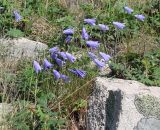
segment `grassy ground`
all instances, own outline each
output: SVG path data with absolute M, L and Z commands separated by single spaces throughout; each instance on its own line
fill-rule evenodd
M 87 28 L 92 40 L 97 40 L 104 44 L 107 48 L 107 53 L 111 55 L 113 58 L 109 64 L 112 71 L 110 76 L 120 78 L 137 80 L 151 86 L 160 86 L 160 71 L 159 67 L 160 63 L 160 38 L 159 40 L 160 32 L 160 5 L 159 1 L 141 0 L 134 1 L 130 0 L 77 0 L 74 6 L 72 1 L 64 0 L 28 0 L 24 1 L 18 0 L 1 0 L 0 6 L 5 8 L 1 9 L 0 16 L 0 36 L 3 37 L 12 37 L 11 38 L 23 36 L 33 40 L 40 41 L 46 44 L 50 47 L 58 46 L 63 51 L 68 51 L 74 54 L 78 52 L 82 57 L 77 59 L 79 60 L 73 64 L 67 63 L 63 69 L 55 65 L 54 67 L 62 73 L 71 77 L 72 81 L 66 84 L 62 80 L 58 81 L 55 81 L 51 70 L 36 75 L 32 66 L 32 61 L 20 61 L 16 63 L 5 61 L 5 57 L 6 53 L 5 49 L 1 47 L 0 54 L 1 54 L 0 61 L 1 102 L 12 103 L 15 107 L 9 122 L 14 129 L 24 129 L 28 130 L 32 129 L 39 130 L 61 129 L 66 128 L 70 130 L 78 128 L 78 129 L 82 128 L 85 129 L 85 116 L 87 108 L 87 100 L 92 91 L 92 85 L 99 71 L 95 66 L 91 67 L 90 60 L 86 52 L 90 50 L 86 47 L 84 42 L 81 38 L 81 30 L 84 25 Z M 103 23 L 109 25 L 110 29 L 107 33 L 102 34 L 96 27 L 92 27 L 83 23 L 84 18 L 96 18 L 97 23 Z M 71 27 L 75 29 L 75 33 L 70 44 L 66 46 L 65 37 L 62 33 L 67 27 Z M 72 74 L 67 71 L 68 68 L 76 68 L 83 69 L 87 72 L 87 76 L 84 78 L 80 78 Z M 119 32 L 116 32 L 112 23 L 114 21 L 125 22 L 127 28 Z M 13 15 L 13 10 L 17 10 L 24 17 L 20 22 L 16 22 Z M 122 8 L 126 5 L 134 9 L 134 13 L 130 15 L 126 14 Z M 134 14 L 139 14 L 143 14 L 146 18 L 144 22 L 139 21 L 134 18 Z M 49 53 L 46 51 L 46 56 L 51 62 L 56 63 L 50 57 Z M 38 61 L 42 64 L 44 56 L 38 59 Z M 99 51 L 104 51 L 103 45 L 101 46 Z M 114 47 L 116 42 L 116 50 Z

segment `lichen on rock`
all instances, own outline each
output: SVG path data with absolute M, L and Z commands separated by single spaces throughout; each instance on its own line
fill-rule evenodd
M 149 118 L 152 117 L 158 119 L 160 119 L 160 99 L 159 99 L 156 97 L 149 95 L 137 95 L 135 98 L 135 105 L 139 113 L 140 113 L 145 117 Z

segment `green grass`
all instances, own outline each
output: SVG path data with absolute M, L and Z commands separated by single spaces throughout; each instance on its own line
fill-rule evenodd
M 91 61 L 87 55 L 87 51 L 89 51 L 81 37 L 81 30 L 83 26 L 85 26 L 90 35 L 90 39 L 100 41 L 102 44 L 97 52 L 105 50 L 103 44 L 105 44 L 107 53 L 113 56 L 110 66 L 112 71 L 111 76 L 119 78 L 137 80 L 151 86 L 160 86 L 160 72 L 159 68 L 160 62 L 160 48 L 159 30 L 160 26 L 159 19 L 160 9 L 158 1 L 140 1 L 135 4 L 131 1 L 116 0 L 94 0 L 89 3 L 83 3 L 79 2 L 75 11 L 72 11 L 75 9 L 70 9 L 67 0 L 28 0 L 24 1 L 16 0 L 1 0 L 0 5 L 6 9 L 0 12 L 0 37 L 7 37 L 16 38 L 24 36 L 34 40 L 38 40 L 48 44 L 49 47 L 59 46 L 62 51 L 68 51 L 74 54 L 83 55 L 73 64 L 67 63 L 64 68 L 59 68 L 51 58 L 47 51 L 44 55 L 37 58 L 38 62 L 42 64 L 45 57 L 46 57 L 55 64 L 54 68 L 67 75 L 71 78 L 71 82 L 65 83 L 61 80 L 55 81 L 51 70 L 41 72 L 40 74 L 36 75 L 32 66 L 32 61 L 20 61 L 15 65 L 4 60 L 6 53 L 4 47 L 0 51 L 1 68 L 0 75 L 0 83 L 5 87 L 1 91 L 1 101 L 11 103 L 13 104 L 14 108 L 11 118 L 9 118 L 10 125 L 15 129 L 22 129 L 29 130 L 31 129 L 46 130 L 67 128 L 74 125 L 72 120 L 77 119 L 79 124 L 81 116 L 85 113 L 87 106 L 88 96 L 92 93 L 92 89 L 95 78 L 99 74 L 99 70 L 93 66 L 91 67 Z M 109 25 L 110 30 L 102 35 L 102 32 L 95 26 L 84 25 L 83 20 L 85 18 L 96 18 L 97 23 L 103 23 Z M 66 45 L 65 41 L 65 37 L 62 33 L 64 29 L 72 26 L 75 30 L 75 33 L 70 44 Z M 78 68 L 83 69 L 87 72 L 87 76 L 83 79 L 76 76 L 67 71 L 68 68 Z M 119 31 L 115 30 L 112 24 L 113 21 L 117 21 L 124 22 L 127 27 L 123 30 Z M 13 14 L 13 12 L 16 8 L 23 17 L 22 21 L 16 23 Z M 134 13 L 130 15 L 124 13 L 123 8 L 126 5 L 130 5 L 130 7 L 134 8 Z M 147 17 L 143 23 L 134 18 L 134 14 L 143 14 Z M 144 6 L 143 2 L 149 3 Z

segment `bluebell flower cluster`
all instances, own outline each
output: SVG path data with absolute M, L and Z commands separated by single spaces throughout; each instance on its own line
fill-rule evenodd
M 40 72 L 41 72 L 42 69 L 40 65 L 37 61 L 33 61 L 33 65 L 34 69 L 37 74 Z
M 100 43 L 97 41 L 86 41 L 86 45 L 91 48 L 96 49 L 100 46 Z
M 136 18 L 141 21 L 144 21 L 145 17 L 144 15 L 139 14 L 134 16 L 136 17 Z
M 16 22 L 20 22 L 23 18 L 18 12 L 19 11 L 14 10 L 16 11 L 13 11 L 14 17 L 15 15 L 15 20 Z
M 70 28 L 67 29 L 62 32 L 67 35 L 73 35 L 74 33 L 74 29 Z
M 105 32 L 105 31 L 109 30 L 109 27 L 106 25 L 102 24 L 98 24 L 98 25 L 100 29 L 101 30 Z
M 45 70 L 48 69 L 49 69 L 53 67 L 53 63 L 52 65 L 47 59 L 44 59 L 43 65 Z
M 93 49 L 97 49 L 101 46 L 100 45 L 99 41 L 95 41 L 90 39 L 90 36 L 85 26 L 83 26 L 81 33 L 81 37 L 85 42 L 87 47 L 91 48 L 91 51 L 88 52 L 88 55 L 93 62 L 94 62 L 98 69 L 102 69 L 108 63 L 111 58 L 111 56 L 110 55 L 103 52 L 99 52 L 99 53 L 97 56 L 94 52 L 94 51 L 92 52 Z M 50 55 L 51 53 L 51 58 L 59 67 L 63 67 L 65 66 L 67 61 L 69 61 L 72 65 L 72 63 L 76 62 L 76 57 L 70 53 L 69 52 L 59 51 L 61 50 L 57 47 L 52 47 L 54 48 L 49 49 Z M 37 61 L 33 61 L 33 66 L 36 73 L 37 74 L 41 72 L 43 70 L 47 71 L 48 69 L 52 69 L 54 65 L 49 61 L 46 59 L 44 59 L 43 63 L 43 67 L 41 67 L 39 63 Z M 84 23 L 89 25 L 92 26 L 96 26 L 98 27 L 100 31 L 105 32 L 109 30 L 110 29 L 109 26 L 101 23 L 96 25 L 96 19 L 94 18 L 91 19 L 87 18 L 89 19 L 84 19 Z M 74 28 L 68 28 L 64 30 L 63 29 L 63 34 L 66 36 L 65 41 L 65 43 L 70 43 L 75 32 Z M 54 68 L 53 71 L 53 75 L 56 81 L 57 80 L 61 79 L 65 82 L 69 82 L 70 80 L 70 78 L 66 75 L 62 74 L 56 70 Z M 87 74 L 87 72 L 83 70 L 74 68 L 69 68 L 68 71 L 81 78 L 85 78 L 85 77 Z M 113 21 L 112 23 L 115 28 L 119 30 L 121 30 L 125 28 L 126 27 L 125 23 L 122 23 L 117 21 Z M 137 14 L 133 16 L 138 20 L 143 21 L 145 20 L 145 16 L 141 14 Z M 134 11 L 134 10 L 126 6 L 125 5 L 124 10 L 126 13 L 131 15 Z M 22 18 L 23 17 L 19 15 L 17 11 L 14 11 L 15 18 L 17 22 L 21 20 Z M 103 58 L 103 62 L 102 60 Z
M 96 25 L 96 19 L 92 18 L 94 19 L 84 19 L 84 21 L 87 25 L 88 24 L 92 26 Z
M 108 63 L 108 62 L 111 58 L 111 56 L 105 53 L 101 52 L 99 52 L 99 56 L 98 56 L 91 52 L 88 52 L 88 55 L 91 59 L 97 66 L 99 69 L 103 69 L 101 68 L 105 67 L 106 63 Z M 103 62 L 99 60 L 101 58 L 102 59 L 106 62 Z M 100 58 L 99 58 L 99 57 L 100 57 Z
M 124 10 L 125 12 L 129 14 L 131 14 L 133 11 L 134 10 L 130 8 L 126 6 L 125 5 Z
M 78 69 L 68 69 L 69 71 L 82 78 L 84 78 L 86 76 L 86 72 L 82 70 Z
M 74 63 L 76 60 L 75 56 L 74 56 L 68 52 L 59 51 L 61 50 L 57 47 L 52 47 L 54 48 L 49 49 L 49 51 L 51 55 L 51 60 L 52 58 L 59 67 L 64 67 L 66 63 L 67 60 L 72 63 Z M 44 59 L 43 63 L 43 67 L 41 67 L 39 63 L 37 61 L 33 61 L 33 66 L 36 73 L 37 74 L 41 72 L 43 71 L 41 70 L 45 71 L 53 68 L 54 65 L 49 61 L 46 59 Z M 57 80 L 62 79 L 65 83 L 70 82 L 70 78 L 67 75 L 61 74 L 57 70 L 53 69 L 53 75 L 56 81 Z M 84 78 L 86 76 L 86 72 L 82 70 L 78 69 L 68 69 L 68 71 L 78 76 L 79 77 Z
M 88 40 L 89 39 L 89 35 L 86 30 L 85 27 L 83 27 L 82 32 L 82 37 L 84 40 Z
M 74 34 L 74 29 L 70 28 L 66 29 L 63 31 L 63 35 L 64 33 L 66 36 L 65 42 L 68 43 L 70 43 L 72 39 L 72 35 Z
M 72 39 L 72 36 L 70 35 L 68 35 L 65 40 L 66 43 L 70 43 Z

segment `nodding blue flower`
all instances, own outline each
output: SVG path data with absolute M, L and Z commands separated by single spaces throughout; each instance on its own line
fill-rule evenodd
M 40 65 L 37 61 L 33 61 L 33 65 L 34 69 L 37 74 L 40 72 L 41 72 L 42 69 Z
M 52 53 L 51 56 L 51 57 L 54 61 L 57 57 L 57 54 L 56 53 Z
M 68 59 L 71 63 L 75 62 L 76 58 L 71 54 L 66 52 L 66 55 Z
M 61 78 L 61 74 L 56 70 L 53 70 L 53 74 L 56 80 L 57 80 Z
M 70 43 L 72 39 L 72 36 L 68 35 L 65 40 L 66 43 Z
M 109 27 L 106 25 L 102 24 L 98 24 L 99 28 L 103 31 L 105 31 L 109 30 Z
M 128 13 L 129 14 L 131 14 L 133 11 L 134 10 L 126 6 L 124 7 L 124 11 Z
M 66 62 L 58 58 L 54 59 L 56 60 L 56 64 L 57 63 L 59 67 L 63 67 L 64 66 Z
M 45 58 L 43 63 L 44 69 L 49 69 L 53 67 L 53 64 L 52 64 L 46 59 Z
M 55 53 L 59 52 L 59 48 L 58 47 L 54 47 L 50 49 L 49 50 L 50 53 Z
M 89 57 L 93 60 L 97 58 L 97 57 L 94 53 L 90 52 L 88 52 Z
M 84 78 L 86 76 L 86 72 L 82 70 L 78 69 L 68 69 L 69 71 L 82 78 Z
M 66 81 L 66 83 L 70 82 L 70 78 L 67 76 L 63 74 L 62 73 L 60 78 L 64 80 L 65 83 Z
M 82 33 L 82 37 L 84 40 L 88 40 L 89 38 L 89 36 L 85 28 L 83 26 Z
M 65 60 L 67 60 L 67 56 L 65 52 L 59 52 L 58 54 Z
M 135 15 L 136 18 L 141 21 L 144 21 L 145 17 L 146 16 L 139 14 L 141 15 Z
M 84 19 L 84 22 L 93 26 L 97 24 L 94 23 L 96 23 L 96 19 L 92 18 L 94 19 Z
M 110 60 L 111 56 L 105 53 L 101 52 L 99 52 L 100 55 L 106 62 Z
M 73 35 L 74 33 L 74 29 L 69 28 L 69 29 L 64 30 L 63 33 L 67 35 Z
M 21 21 L 23 17 L 16 11 L 13 11 L 13 13 L 15 17 L 16 22 L 17 22 Z
M 98 60 L 99 59 L 95 59 L 93 60 L 95 64 L 96 64 L 99 69 L 103 68 L 105 65 L 105 63 Z
M 92 49 L 97 49 L 99 47 L 100 43 L 97 41 L 86 41 L 86 45 L 89 47 L 94 48 Z
M 118 29 L 123 29 L 125 27 L 124 23 L 117 22 L 113 22 L 113 25 Z

